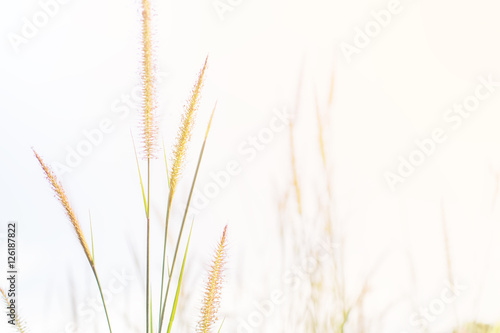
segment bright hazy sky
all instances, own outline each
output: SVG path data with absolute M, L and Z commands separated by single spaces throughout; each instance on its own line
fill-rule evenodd
M 445 289 L 446 265 L 441 222 L 441 204 L 446 212 L 455 279 L 466 288 L 455 303 L 462 320 L 498 321 L 500 268 L 499 233 L 500 202 L 495 202 L 500 171 L 500 85 L 499 4 L 491 0 L 422 0 L 380 1 L 286 0 L 156 1 L 161 134 L 168 150 L 172 145 L 183 104 L 207 54 L 210 64 L 192 148 L 198 150 L 213 103 L 219 102 L 199 181 L 199 188 L 210 182 L 210 173 L 220 172 L 235 160 L 242 169 L 197 216 L 191 254 L 193 270 L 204 269 L 225 223 L 230 225 L 231 256 L 225 313 L 235 320 L 227 324 L 228 331 L 247 315 L 241 302 L 251 303 L 266 297 L 268 290 L 255 290 L 266 277 L 264 258 L 277 222 L 277 198 L 289 180 L 288 131 L 275 130 L 273 139 L 249 162 L 239 149 L 275 121 L 275 111 L 294 106 L 301 65 L 304 69 L 303 92 L 297 120 L 299 167 L 308 170 L 318 161 L 310 156 L 315 133 L 314 88 L 322 102 L 327 98 L 331 73 L 335 76 L 334 101 L 328 137 L 332 140 L 328 146 L 334 169 L 339 214 L 344 222 L 351 293 L 357 293 L 361 279 L 383 254 L 386 259 L 373 278 L 367 312 L 374 316 L 400 298 L 410 295 L 424 308 Z M 0 155 L 2 159 L 0 177 L 0 244 L 5 244 L 5 222 L 19 221 L 20 308 L 34 331 L 63 333 L 62 323 L 69 314 L 70 277 L 78 287 L 73 294 L 78 305 L 97 293 L 79 246 L 29 147 L 35 147 L 49 164 L 65 163 L 69 153 L 87 140 L 85 133 L 94 133 L 95 145 L 61 178 L 88 236 L 88 211 L 92 214 L 97 262 L 105 282 L 124 269 L 134 272 L 129 246 L 131 242 L 142 256 L 144 220 L 130 131 L 137 137 L 138 111 L 125 102 L 139 82 L 139 24 L 137 1 L 65 1 L 45 23 L 40 2 L 28 0 L 0 4 Z M 415 141 L 427 141 L 437 129 L 440 142 L 415 170 L 392 190 L 386 180 L 388 171 L 396 174 L 401 162 L 419 149 Z M 406 301 L 391 311 L 375 332 L 415 332 L 408 324 L 413 310 Z M 160 159 L 154 167 L 155 233 L 161 233 L 160 222 L 164 212 L 165 176 Z M 454 324 L 454 313 L 449 309 L 432 323 L 432 333 Z M 120 302 L 127 302 L 127 295 L 138 297 L 141 276 L 135 275 L 128 292 L 117 296 Z M 193 173 L 195 153 L 189 157 L 186 178 Z M 231 10 L 219 13 L 213 5 L 224 2 Z M 456 111 L 454 105 L 463 103 L 474 111 Z M 201 288 L 195 279 L 194 307 Z M 119 318 L 122 309 L 116 304 L 112 314 Z M 95 327 L 85 326 L 80 333 L 95 332 Z M 33 31 L 27 26 L 34 22 L 42 26 Z M 1 256 L 0 268 L 4 271 L 5 259 Z M 106 325 L 101 312 L 99 325 Z M 179 205 L 186 196 L 182 190 Z M 408 257 L 412 256 L 414 274 Z

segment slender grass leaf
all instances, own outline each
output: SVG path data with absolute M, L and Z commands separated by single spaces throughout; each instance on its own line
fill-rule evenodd
M 193 194 L 196 182 L 207 141 L 208 136 L 211 126 L 214 115 L 216 109 L 217 103 L 215 103 L 207 128 L 205 135 L 204 141 L 201 148 L 196 169 L 193 179 L 185 210 L 178 237 L 175 250 L 171 268 L 171 272 L 173 272 L 175 266 L 181 239 L 189 209 L 190 204 Z M 170 275 L 168 280 L 165 295 L 163 299 L 164 304 L 161 310 L 160 321 L 160 333 L 164 318 L 166 305 L 168 297 L 169 289 L 172 280 Z
M 89 210 L 89 220 L 90 224 L 91 238 L 91 244 L 92 256 L 92 260 L 95 264 L 94 248 L 94 244 L 93 229 L 92 227 L 91 214 Z
M 192 232 L 193 225 L 192 223 L 190 233 L 188 239 L 184 256 L 178 281 L 177 289 L 176 292 L 172 308 L 169 324 L 167 331 L 167 333 L 170 333 L 171 329 L 175 316 L 178 302 L 179 296 L 181 289 L 182 280 L 185 266 L 186 259 L 187 257 L 190 240 Z
M 134 147 L 134 151 L 139 177 L 141 188 L 144 205 L 145 210 L 146 214 L 146 217 L 149 218 L 149 211 L 148 204 L 146 196 L 143 182 L 141 173 L 140 168 L 137 152 L 132 133 L 131 132 L 133 147 Z
M 225 318 L 224 318 L 219 328 L 218 333 L 220 333 L 225 320 Z

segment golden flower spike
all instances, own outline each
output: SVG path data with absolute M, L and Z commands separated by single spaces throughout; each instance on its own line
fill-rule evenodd
M 57 179 L 54 173 L 44 162 L 33 148 L 33 151 L 40 164 L 42 168 L 45 173 L 46 177 L 55 193 L 58 200 L 64 208 L 65 212 L 71 223 L 79 241 L 91 266 L 94 267 L 94 260 L 92 256 L 79 223 L 73 210 L 69 203 L 69 201 L 63 188 L 61 184 Z
M 208 61 L 208 55 L 203 67 L 198 76 L 198 79 L 192 90 L 191 96 L 187 102 L 182 119 L 180 128 L 178 132 L 176 144 L 174 148 L 172 168 L 170 175 L 170 197 L 172 197 L 175 191 L 181 173 L 187 150 L 188 144 L 190 140 L 195 119 L 195 115 L 198 108 L 201 95 L 201 90 L 203 86 L 205 73 Z
M 143 154 L 146 159 L 154 158 L 157 146 L 158 127 L 156 121 L 157 98 L 156 93 L 156 65 L 154 61 L 154 50 L 152 34 L 152 14 L 151 5 L 149 0 L 143 0 L 142 4 L 142 84 L 143 102 L 142 109 L 142 136 L 144 148 Z
M 220 305 L 221 292 L 223 281 L 223 272 L 226 259 L 226 252 L 227 238 L 226 236 L 227 226 L 226 226 L 215 253 L 209 275 L 204 296 L 202 309 L 201 310 L 201 318 L 198 324 L 197 332 L 202 333 L 209 333 L 211 330 L 217 319 L 217 315 Z
M 71 223 L 79 241 L 84 251 L 96 280 L 103 304 L 109 329 L 110 333 L 112 332 L 110 321 L 104 297 L 102 288 L 100 283 L 95 265 L 94 259 L 88 246 L 76 216 L 70 204 L 66 194 L 61 184 L 57 179 L 54 173 L 44 162 L 34 149 L 32 149 L 42 168 L 46 176 L 46 177 L 55 193 L 56 197 L 63 207 Z

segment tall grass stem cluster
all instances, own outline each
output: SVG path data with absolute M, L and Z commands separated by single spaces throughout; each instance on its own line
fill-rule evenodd
M 192 222 L 186 246 L 181 257 L 181 246 L 190 205 L 202 161 L 217 103 L 213 107 L 198 157 L 196 168 L 192 176 L 189 193 L 175 241 L 173 245 L 172 262 L 168 262 L 169 250 L 168 241 L 171 213 L 173 206 L 174 195 L 179 187 L 199 107 L 208 64 L 207 56 L 186 102 L 169 162 L 164 144 L 163 146 L 164 166 L 167 177 L 168 196 L 166 202 L 166 213 L 163 236 L 163 250 L 160 263 L 153 262 L 150 251 L 154 240 L 151 236 L 151 216 L 152 194 L 151 185 L 156 183 L 151 170 L 159 152 L 157 116 L 158 103 L 156 75 L 157 66 L 153 36 L 153 9 L 150 0 L 141 0 L 141 51 L 142 55 L 141 68 L 142 96 L 140 131 L 141 150 L 139 155 L 133 143 L 145 215 L 145 231 L 146 263 L 144 284 L 145 305 L 144 303 L 145 325 L 144 333 L 171 332 L 180 300 L 182 280 L 184 276 L 194 221 Z M 95 263 L 94 256 L 93 231 L 91 235 L 92 245 L 89 247 L 77 217 L 61 184 L 52 170 L 33 148 L 34 154 L 74 230 L 78 240 L 90 266 L 100 293 L 110 333 L 112 333 L 112 326 Z M 222 285 L 222 273 L 226 255 L 227 229 L 226 225 L 212 264 L 201 311 L 202 319 L 199 324 L 200 332 L 208 333 L 215 324 L 220 301 Z M 161 274 L 157 288 L 153 285 L 152 272 L 154 267 L 161 267 Z M 170 291 L 175 275 L 177 288 L 175 294 L 171 298 Z M 146 162 L 146 172 L 144 180 L 140 169 L 144 167 L 140 161 L 139 156 Z M 153 296 L 156 289 L 158 292 L 157 305 Z M 170 312 L 167 325 L 164 317 Z M 179 258 L 183 258 L 179 267 Z M 155 321 L 155 313 L 159 314 Z

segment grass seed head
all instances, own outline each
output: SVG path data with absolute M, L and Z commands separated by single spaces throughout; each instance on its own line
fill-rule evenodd
M 211 330 L 217 319 L 217 315 L 220 305 L 221 291 L 224 277 L 223 276 L 223 272 L 226 260 L 227 248 L 226 250 L 227 240 L 227 225 L 224 230 L 220 241 L 215 252 L 211 267 L 209 273 L 209 277 L 206 286 L 201 312 L 201 318 L 198 324 L 197 332 L 202 333 L 209 333 Z
M 157 100 L 157 90 L 156 92 L 157 80 L 156 75 L 157 69 L 155 61 L 152 26 L 152 12 L 150 0 L 143 0 L 142 3 L 142 87 L 143 102 L 142 107 L 142 128 L 143 154 L 146 159 L 155 158 L 155 154 L 158 147 L 157 143 L 158 129 L 156 118 Z
M 15 327 L 19 333 L 27 333 L 28 331 L 26 323 L 16 314 L 14 319 L 14 323 Z M 5 292 L 1 287 L 0 289 L 0 295 L 1 293 L 3 299 L 7 306 L 11 305 L 10 304 L 9 300 Z
M 196 112 L 198 108 L 206 70 L 208 61 L 208 55 L 204 64 L 204 65 L 199 74 L 196 82 L 192 90 L 191 95 L 185 106 L 181 121 L 181 125 L 178 132 L 175 146 L 174 147 L 172 167 L 170 175 L 170 191 L 172 195 L 174 193 L 183 168 L 184 162 L 186 155 L 189 141 L 190 141 L 195 120 Z
M 91 266 L 94 267 L 94 261 L 92 257 L 91 252 L 88 246 L 81 228 L 77 218 L 72 208 L 69 203 L 67 196 L 61 184 L 58 180 L 51 168 L 46 165 L 43 160 L 33 148 L 33 151 L 41 166 L 46 176 L 46 177 L 55 193 L 56 197 L 63 207 L 65 211 L 67 216 L 72 224 L 77 236 L 80 243 Z

